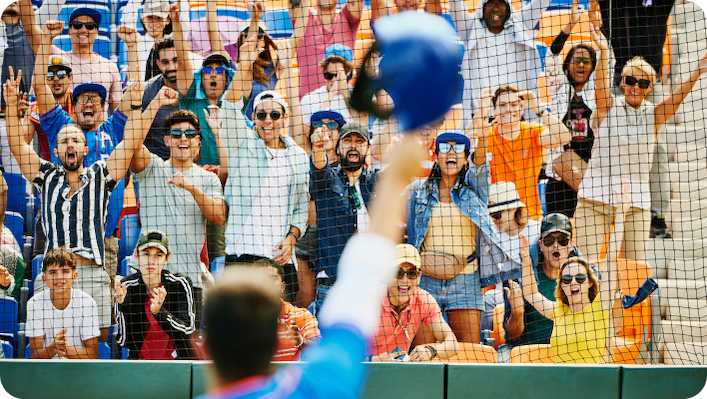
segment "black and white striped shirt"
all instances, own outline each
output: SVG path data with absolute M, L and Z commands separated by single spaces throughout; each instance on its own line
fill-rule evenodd
M 42 222 L 46 236 L 46 245 L 45 254 L 53 248 L 65 246 L 68 251 L 92 261 L 99 266 L 104 266 L 104 239 L 109 197 L 116 184 L 109 174 L 105 161 L 98 161 L 84 170 L 80 177 L 84 184 L 69 197 L 72 188 L 66 179 L 66 173 L 62 165 L 48 162 L 43 160 L 38 173 L 33 182 L 36 188 L 40 191 L 41 201 Z

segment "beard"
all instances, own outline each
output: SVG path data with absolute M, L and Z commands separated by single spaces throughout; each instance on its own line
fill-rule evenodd
M 176 82 L 177 80 L 176 70 L 168 70 L 162 75 L 164 75 L 164 79 L 169 82 L 172 83 Z M 171 73 L 175 73 L 171 75 L 170 76 Z
M 348 155 L 354 150 L 350 150 L 346 155 L 342 157 L 340 155 L 340 161 L 342 168 L 346 171 L 353 172 L 357 171 L 362 168 L 365 162 L 365 157 L 356 151 L 359 156 L 359 160 L 355 162 L 348 161 Z
M 66 171 L 72 172 L 77 171 L 82 165 L 83 161 L 83 157 L 76 154 L 75 157 L 76 157 L 76 161 L 74 164 L 68 165 L 62 161 L 62 165 Z

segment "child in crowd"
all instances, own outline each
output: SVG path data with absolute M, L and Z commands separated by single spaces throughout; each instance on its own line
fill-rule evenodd
M 72 287 L 78 276 L 75 256 L 63 247 L 51 249 L 44 258 L 42 268 L 42 280 L 48 288 L 33 296 L 27 304 L 27 330 L 32 358 L 45 358 L 95 359 L 99 356 L 97 350 L 99 331 L 97 305 L 94 299 L 83 291 Z
M 195 313 L 191 279 L 186 276 L 163 269 L 170 260 L 169 239 L 164 232 L 157 230 L 146 230 L 139 236 L 136 253 L 140 271 L 124 278 L 116 285 L 116 318 L 118 325 L 118 333 L 117 342 L 130 350 L 128 359 L 172 360 L 192 358 L 189 348 L 189 337 L 195 329 Z

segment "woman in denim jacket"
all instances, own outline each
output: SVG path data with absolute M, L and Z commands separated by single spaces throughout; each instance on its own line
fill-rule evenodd
M 443 311 L 447 313 L 449 322 L 458 340 L 464 342 L 480 342 L 480 325 L 483 306 L 478 258 L 476 254 L 485 252 L 476 250 L 478 246 L 488 247 L 487 242 L 491 242 L 505 253 L 510 253 L 500 241 L 497 229 L 491 220 L 487 210 L 488 195 L 490 182 L 489 164 L 486 159 L 486 142 L 491 125 L 482 121 L 479 116 L 475 133 L 478 138 L 476 150 L 472 158 L 473 164 L 469 162 L 471 147 L 470 139 L 461 132 L 445 132 L 437 137 L 435 147 L 437 159 L 428 178 L 414 182 L 408 189 L 410 194 L 410 204 L 407 225 L 408 242 L 420 250 L 422 261 L 422 275 L 420 286 L 434 296 Z

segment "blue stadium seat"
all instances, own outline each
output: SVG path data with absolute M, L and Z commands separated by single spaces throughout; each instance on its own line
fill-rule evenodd
M 32 261 L 31 268 L 31 280 L 29 283 L 29 296 L 32 297 L 34 293 L 34 282 L 38 275 L 42 273 L 43 257 L 44 259 L 43 253 L 34 257 Z
M 7 228 L 11 231 L 13 235 L 21 249 L 23 248 L 23 244 L 24 220 L 20 214 L 16 212 L 7 211 L 5 214 L 5 219 L 4 223 Z
M 128 356 L 128 349 L 120 346 L 116 341 L 117 335 L 117 325 L 111 325 L 109 329 L 108 347 L 110 348 L 111 352 L 111 359 L 118 359 L 127 360 Z
M 548 180 L 546 179 L 542 179 L 538 184 L 538 193 L 541 203 L 541 208 L 543 213 L 543 217 L 547 215 L 546 196 L 546 191 Z
M 210 267 L 210 271 L 216 280 L 220 279 L 221 274 L 222 274 L 225 267 L 225 256 L 220 256 L 222 257 L 217 257 L 212 260 Z
M 14 353 L 14 349 L 12 343 L 9 342 L 1 339 L 0 343 L 1 342 L 3 353 L 5 358 L 12 358 Z
M 274 38 L 283 38 L 290 37 L 293 33 L 293 29 L 292 24 L 288 10 L 281 9 L 279 10 L 271 10 L 265 12 L 262 18 L 266 25 L 268 35 Z
M 18 304 L 13 298 L 0 298 L 0 338 L 12 343 L 13 348 L 16 348 L 17 338 L 19 329 L 18 318 Z M 6 356 L 9 358 L 16 358 L 14 351 L 11 356 Z
M 110 360 L 111 358 L 111 350 L 107 343 L 99 340 L 98 345 L 98 359 L 103 360 Z
M 536 42 L 536 46 L 539 56 L 541 62 L 541 66 L 543 71 L 545 70 L 545 57 L 547 53 L 547 47 L 544 43 L 537 41 Z
M 132 254 L 139 238 L 140 230 L 138 226 L 138 215 L 134 214 L 130 214 L 123 217 L 120 223 L 121 227 L 121 235 L 119 245 L 119 257 L 118 255 L 119 264 L 121 264 L 124 258 Z
M 112 44 L 109 38 L 102 36 L 98 36 L 94 42 L 93 51 L 103 57 L 110 60 L 112 55 L 111 52 L 111 46 Z
M 248 22 L 250 18 L 250 13 L 245 9 L 241 7 L 217 5 L 217 16 L 227 16 L 243 20 Z M 199 19 L 206 19 L 206 11 L 205 6 L 199 6 L 190 8 L 190 20 L 195 21 Z
M 69 26 L 68 25 L 71 14 L 75 9 L 85 7 L 91 8 L 99 12 L 101 16 L 101 22 L 99 26 L 99 33 L 105 36 L 109 35 L 110 26 L 113 22 L 112 16 L 109 3 L 86 2 L 86 1 L 70 3 L 68 0 L 57 17 L 57 20 L 66 22 L 65 23 L 63 34 L 68 34 L 69 30 Z
M 21 174 L 7 173 L 3 173 L 3 177 L 4 177 L 8 187 L 7 198 L 7 211 L 11 211 L 19 213 L 24 219 L 27 219 L 28 213 L 27 204 L 28 206 L 27 191 L 27 181 Z
M 54 39 L 52 44 L 64 51 L 71 51 L 71 39 L 69 35 L 67 34 L 58 36 Z

